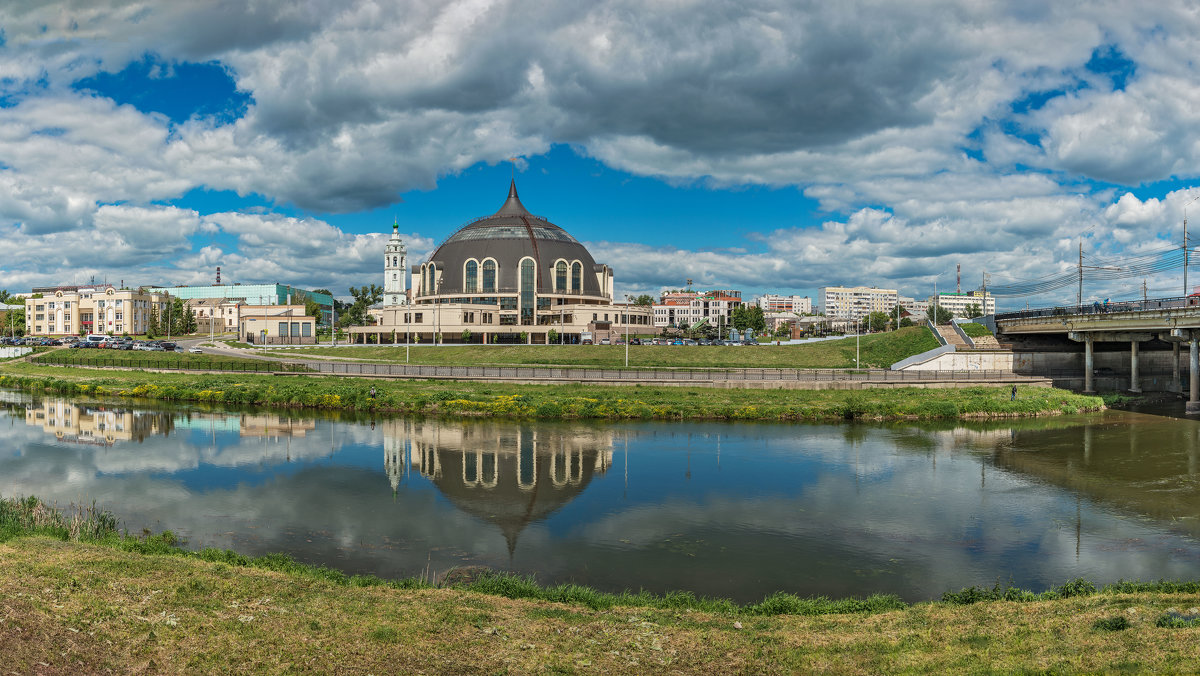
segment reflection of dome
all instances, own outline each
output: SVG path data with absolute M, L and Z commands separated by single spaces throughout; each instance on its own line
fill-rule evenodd
M 519 269 L 523 259 L 531 259 L 537 271 L 536 294 L 554 294 L 556 281 L 553 272 L 560 262 L 565 265 L 566 286 L 574 295 L 603 296 L 596 274 L 597 265 L 588 250 L 563 229 L 543 218 L 530 213 L 519 200 L 514 181 L 505 204 L 493 215 L 478 219 L 464 226 L 443 242 L 421 269 L 426 270 L 431 265 L 440 271 L 441 293 L 493 293 L 516 292 L 519 288 Z M 423 295 L 435 291 L 427 286 L 422 287 Z M 421 279 L 430 279 L 424 272 Z
M 385 468 L 395 488 L 406 450 L 399 434 L 407 435 L 411 443 L 407 448 L 408 465 L 430 480 L 457 508 L 480 519 L 497 525 L 506 538 L 510 554 L 514 551 L 518 537 L 527 525 L 546 518 L 580 494 L 596 474 L 605 472 L 612 463 L 611 435 L 601 432 L 485 424 L 443 425 L 401 422 L 385 427 Z

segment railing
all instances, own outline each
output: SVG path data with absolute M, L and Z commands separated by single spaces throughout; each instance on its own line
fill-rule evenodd
M 34 363 L 49 365 L 92 367 L 108 367 L 137 369 L 203 371 L 253 372 L 258 373 L 311 373 L 316 371 L 307 364 L 264 360 L 224 361 L 182 361 L 151 359 L 128 360 L 113 358 L 92 358 L 52 355 L 33 358 Z
M 481 366 L 445 366 L 335 362 L 308 362 L 316 372 L 340 375 L 448 379 L 509 379 L 538 380 L 640 382 L 644 383 L 665 382 L 711 383 L 716 382 L 786 382 L 790 381 L 817 382 L 849 381 L 902 382 L 969 380 L 983 382 L 1000 379 L 1009 380 L 1014 377 L 1011 371 L 988 370 L 948 371 L 894 371 L 887 369 L 770 369 L 766 368 L 718 369 L 626 369 L 559 367 Z
M 1126 312 L 1151 311 L 1194 308 L 1200 311 L 1200 297 L 1187 296 L 1116 302 L 1094 302 L 1089 304 L 1070 306 L 1059 306 L 996 314 L 994 318 L 998 321 L 1076 315 L 1093 315 Z

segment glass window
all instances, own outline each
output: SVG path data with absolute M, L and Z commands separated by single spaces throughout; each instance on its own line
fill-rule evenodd
M 302 337 L 311 337 L 312 333 L 312 327 L 311 323 L 305 322 L 302 325 Z
M 495 261 L 489 260 L 483 263 L 483 292 L 496 292 L 496 283 L 497 267 Z
M 572 264 L 572 279 L 571 288 L 576 291 L 582 291 L 582 266 L 580 262 L 577 261 Z
M 291 336 L 296 337 L 300 336 L 300 322 L 291 322 Z
M 567 281 L 567 264 L 563 261 L 558 261 L 555 267 L 555 291 L 562 292 L 568 290 Z
M 478 264 L 475 260 L 469 260 L 466 264 L 466 274 L 463 292 L 473 292 L 477 290 Z
M 521 260 L 521 324 L 533 324 L 534 300 L 538 286 L 538 269 L 531 258 Z
M 280 337 L 288 337 L 288 322 L 278 322 L 278 332 Z

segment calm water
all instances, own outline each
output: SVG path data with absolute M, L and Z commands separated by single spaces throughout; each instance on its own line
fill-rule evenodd
M 574 581 L 604 589 L 686 590 L 750 601 L 776 590 L 836 596 L 891 592 L 911 600 L 935 597 L 945 590 L 1003 581 L 1038 590 L 1080 575 L 1101 583 L 1121 579 L 1195 578 L 1200 572 L 1200 423 L 1157 415 L 1119 412 L 1002 424 L 922 425 L 736 425 L 712 423 L 537 424 L 369 419 L 44 399 L 0 391 L 0 496 L 35 495 L 63 503 L 97 501 L 132 531 L 172 529 L 193 547 L 212 546 L 253 554 L 278 551 L 352 572 L 398 577 L 474 564 L 534 574 L 543 582 Z

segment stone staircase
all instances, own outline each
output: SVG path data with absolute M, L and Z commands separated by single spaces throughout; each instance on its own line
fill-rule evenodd
M 938 332 L 948 345 L 954 346 L 956 351 L 971 349 L 969 345 L 960 337 L 951 324 L 941 324 L 936 326 Z

